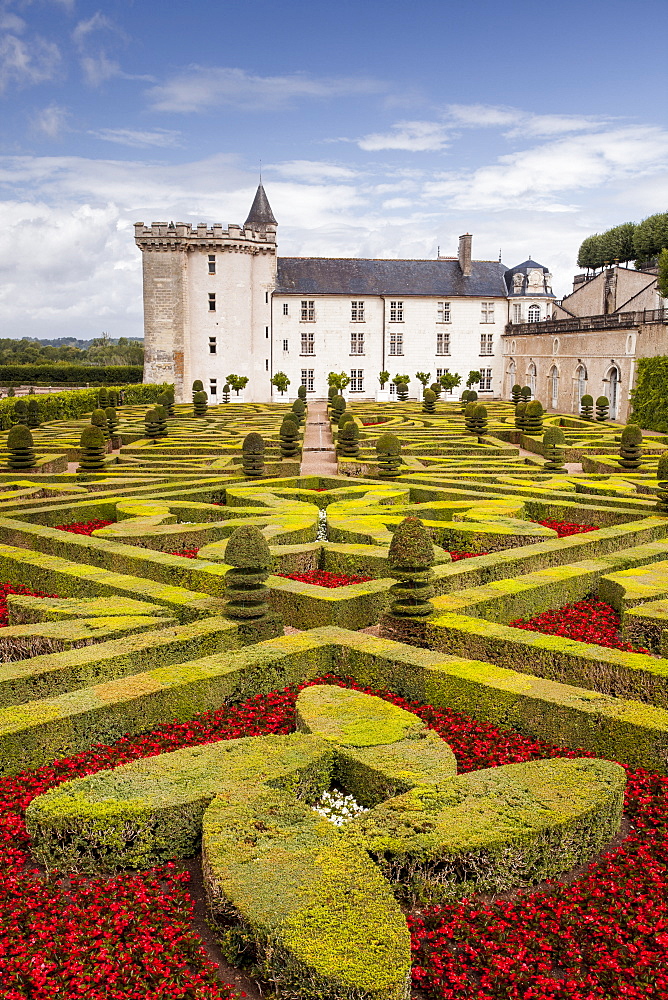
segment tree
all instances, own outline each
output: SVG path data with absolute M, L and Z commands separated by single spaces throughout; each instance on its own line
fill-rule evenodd
M 290 384 L 290 380 L 286 374 L 282 372 L 277 372 L 271 380 L 271 384 L 283 395 L 287 390 Z
M 422 385 L 425 390 L 431 378 L 431 373 L 417 372 L 416 374 L 416 378 Z
M 386 383 L 390 380 L 390 373 L 387 371 L 382 371 L 379 374 L 378 379 L 380 386 L 381 390 L 385 388 Z
M 668 248 L 663 248 L 659 256 L 658 265 L 659 272 L 658 275 L 658 290 L 660 295 L 664 298 L 668 298 Z
M 636 226 L 634 237 L 634 248 L 637 268 L 654 262 L 659 256 L 662 250 L 668 247 L 668 212 L 649 216 Z
M 241 390 L 243 390 L 249 381 L 248 377 L 239 376 L 235 374 L 231 374 L 226 377 L 226 380 L 229 385 L 235 392 L 238 395 Z
M 337 373 L 331 372 L 328 375 L 328 384 L 330 388 L 334 387 L 337 391 L 337 394 L 340 395 L 350 382 L 350 377 L 344 372 Z
M 475 370 L 471 370 L 469 373 L 466 384 L 470 390 L 474 384 L 478 384 L 481 380 L 481 376 L 480 371 Z
M 408 386 L 411 380 L 409 375 L 396 374 L 392 380 L 392 382 L 396 387 L 400 383 L 402 383 L 407 386 Z
M 461 385 L 462 378 L 459 374 L 447 372 L 440 378 L 440 382 L 445 391 L 451 394 L 454 389 Z

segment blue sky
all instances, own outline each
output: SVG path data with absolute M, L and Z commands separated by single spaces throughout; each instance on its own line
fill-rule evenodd
M 257 182 L 259 166 L 279 227 L 279 251 L 287 255 L 422 257 L 454 253 L 460 232 L 474 233 L 474 256 L 517 264 L 530 254 L 553 270 L 557 294 L 568 292 L 578 245 L 591 232 L 668 209 L 667 64 L 661 53 L 668 23 L 667 0 L 527 3 L 480 0 L 337 0 L 195 0 L 178 6 L 152 0 L 0 0 L 0 96 L 3 122 L 0 156 L 0 336 L 136 336 L 142 333 L 140 256 L 131 238 L 134 221 L 244 222 Z

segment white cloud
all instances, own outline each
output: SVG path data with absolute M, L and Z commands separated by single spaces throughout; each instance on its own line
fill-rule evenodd
M 539 137 L 575 132 L 595 130 L 610 125 L 608 120 L 590 116 L 559 114 L 536 114 L 512 107 L 477 104 L 470 105 L 452 104 L 445 108 L 446 119 L 463 128 L 485 128 L 514 126 L 504 134 L 512 138 L 524 136 Z
M 223 67 L 203 67 L 195 65 L 165 83 L 151 88 L 148 92 L 149 101 L 154 110 L 176 112 L 202 112 L 215 107 L 228 106 L 243 110 L 282 110 L 290 107 L 299 99 L 342 97 L 380 92 L 385 87 L 380 82 L 363 78 L 318 78 L 298 73 L 283 76 L 265 77 L 249 73 L 243 69 Z
M 447 117 L 453 122 L 464 127 L 489 127 L 509 125 L 514 123 L 523 117 L 524 113 L 514 108 L 480 104 L 465 105 L 461 104 L 450 104 L 445 109 Z
M 0 36 L 0 93 L 4 92 L 11 84 L 21 87 L 37 84 L 53 79 L 58 69 L 61 57 L 57 45 L 38 36 L 20 38 L 17 34 L 8 32 Z
M 365 151 L 396 150 L 403 150 L 415 152 L 436 151 L 443 149 L 448 145 L 448 138 L 445 128 L 442 123 L 423 121 L 402 121 L 392 126 L 391 131 L 384 133 L 371 133 L 357 141 L 358 146 Z
M 115 31 L 117 30 L 111 21 L 99 11 L 87 20 L 79 21 L 72 32 L 72 37 L 77 47 L 82 48 L 90 35 L 95 32 L 104 30 Z
M 67 109 L 54 103 L 38 111 L 33 118 L 32 124 L 35 131 L 42 133 L 51 139 L 58 139 L 63 132 L 67 130 L 67 124 L 69 117 L 69 113 Z
M 330 180 L 348 180 L 355 177 L 355 171 L 350 168 L 321 161 L 305 160 L 293 160 L 277 164 L 268 164 L 266 169 L 281 176 L 308 183 L 315 183 Z
M 157 129 L 149 131 L 144 131 L 128 129 L 102 129 L 98 130 L 91 130 L 88 134 L 103 140 L 131 147 L 142 148 L 160 147 L 167 148 L 182 146 L 182 134 L 178 131 L 163 129 Z

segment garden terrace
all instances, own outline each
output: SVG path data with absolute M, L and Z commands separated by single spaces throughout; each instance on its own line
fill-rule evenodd
M 474 968 L 454 947 L 460 985 L 450 993 L 441 930 L 460 919 L 472 946 L 487 940 L 475 921 L 481 907 L 525 905 L 543 913 L 548 900 L 563 900 L 577 938 L 587 938 L 587 915 L 569 909 L 574 886 L 584 893 L 589 874 L 572 868 L 589 858 L 603 879 L 612 877 L 613 858 L 649 856 L 658 880 L 667 878 L 668 864 L 655 831 L 665 822 L 668 785 L 668 519 L 655 500 L 657 465 L 668 438 L 648 437 L 637 472 L 618 465 L 620 426 L 550 414 L 544 421 L 564 431 L 566 470 L 545 470 L 542 437 L 517 430 L 509 403 L 489 402 L 485 434 L 467 434 L 461 404 L 439 400 L 432 415 L 414 403 L 348 403 L 361 434 L 357 458 L 339 458 L 337 476 L 301 475 L 299 460 L 281 460 L 278 436 L 286 405 L 223 403 L 195 419 L 191 405 L 177 405 L 164 438 L 145 437 L 145 404 L 118 407 L 119 425 L 101 472 L 78 474 L 79 438 L 90 417 L 48 421 L 32 431 L 39 466 L 25 472 L 0 470 L 0 576 L 5 627 L 0 631 L 0 794 L 17 831 L 15 893 L 0 889 L 0 907 L 28 897 L 38 883 L 44 913 L 64 908 L 62 872 L 87 871 L 85 878 L 151 892 L 156 912 L 188 914 L 171 870 L 152 868 L 203 854 L 202 874 L 223 964 L 246 965 L 241 981 L 305 1000 L 407 1000 L 410 977 L 409 929 L 413 934 L 412 984 L 436 1000 L 483 996 L 480 976 L 492 978 L 503 1000 L 513 1000 L 520 951 L 506 955 L 512 979 L 502 985 L 490 949 Z M 235 528 L 256 527 L 270 548 L 266 596 L 279 633 L 260 641 L 228 613 L 225 590 L 228 544 Z M 391 616 L 392 535 L 407 516 L 419 518 L 433 544 L 431 614 L 418 624 Z M 164 959 L 206 983 L 205 1000 L 228 998 L 193 931 L 186 929 L 187 948 Z M 668 946 L 652 931 L 668 914 L 652 895 L 653 926 L 633 933 L 653 957 L 637 995 L 659 995 Z M 613 996 L 601 961 L 589 955 L 573 972 L 574 1000 Z M 352 794 L 363 811 L 337 829 L 312 808 L 329 792 Z M 251 430 L 265 441 L 264 475 L 252 481 L 242 473 L 242 441 Z M 384 432 L 397 435 L 402 455 L 396 479 L 380 476 L 375 443 Z M 559 996 L 559 961 L 541 973 L 532 959 L 522 982 L 546 996 Z M 597 908 L 598 952 L 625 955 L 627 926 L 614 932 Z M 636 928 L 647 900 L 625 884 L 620 870 L 614 877 Z M 19 956 L 6 974 L 18 1000 L 32 964 Z M 139 996 L 156 993 L 156 968 L 140 959 Z M 49 957 L 60 982 L 74 982 L 65 952 Z M 53 884 L 36 870 L 28 851 L 60 874 Z M 589 607 L 605 626 L 581 627 Z M 30 800 L 27 838 L 20 813 Z M 519 891 L 502 904 L 488 896 Z M 510 938 L 525 917 L 511 918 Z

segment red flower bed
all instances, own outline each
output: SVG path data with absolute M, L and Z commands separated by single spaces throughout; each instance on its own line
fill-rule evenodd
M 369 577 L 348 575 L 340 575 L 326 571 L 316 570 L 312 570 L 303 573 L 285 574 L 277 574 L 281 577 L 332 589 L 359 583 L 367 582 L 373 578 Z
M 180 556 L 187 558 L 196 558 L 200 548 L 194 548 L 196 549 L 183 550 L 166 553 L 168 554 Z
M 365 426 L 376 426 L 384 423 L 388 421 L 386 420 L 382 420 L 368 421 L 362 420 L 362 425 Z
M 489 554 L 485 552 L 474 553 L 458 551 L 454 551 L 450 550 L 449 553 L 451 557 L 452 561 L 457 561 L 462 559 L 466 559 L 473 558 L 477 556 Z
M 40 592 L 34 592 L 21 585 L 13 585 L 8 582 L 0 584 L 0 627 L 7 627 L 9 623 L 8 618 L 7 594 L 18 594 L 39 597 L 56 597 L 57 595 L 48 594 Z
M 563 521 L 549 520 L 544 520 L 534 521 L 531 523 L 536 523 L 556 531 L 559 538 L 568 536 L 579 533 L 584 533 L 592 531 L 599 530 L 599 526 L 581 524 Z
M 116 522 L 103 520 L 93 520 L 88 522 L 81 522 L 54 526 L 59 530 L 65 531 L 82 535 L 90 536 L 97 528 L 98 530 Z
M 186 746 L 245 736 L 293 731 L 295 693 L 287 690 L 253 698 L 243 705 L 207 713 L 187 723 L 172 723 L 141 737 L 125 738 L 40 769 L 0 780 L 0 995 L 3 1000 L 160 1000 L 221 1000 L 232 995 L 229 988 L 215 982 L 212 967 L 190 925 L 192 905 L 185 887 L 186 879 L 171 867 L 95 879 L 45 877 L 31 864 L 22 813 L 32 798 L 62 781 L 125 762 Z M 668 779 L 643 771 L 629 772 L 625 809 L 633 828 L 623 844 L 588 866 L 585 872 L 567 885 L 555 881 L 537 891 L 524 890 L 511 899 L 484 903 L 479 898 L 427 909 L 409 918 L 414 956 L 413 982 L 434 1000 L 660 1000 L 668 999 Z M 593 755 L 537 742 L 450 711 L 408 703 L 387 693 L 370 691 L 418 714 L 453 747 L 461 772 L 544 757 L 572 757 Z
M 593 643 L 610 648 L 632 652 L 649 653 L 647 649 L 620 640 L 621 620 L 615 609 L 603 602 L 590 598 L 543 613 L 529 620 L 518 619 L 509 623 L 514 627 L 535 631 L 547 634 L 562 636 L 582 642 Z

